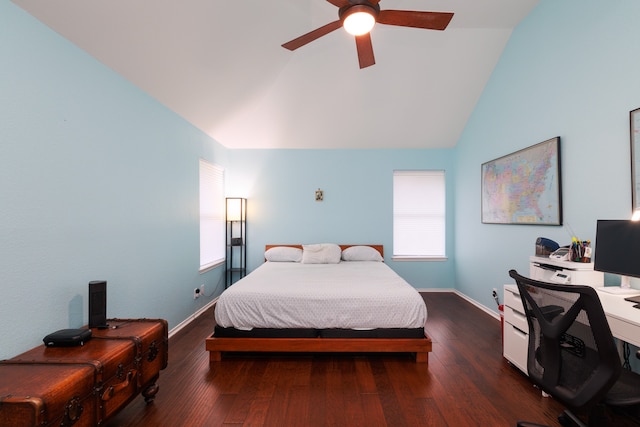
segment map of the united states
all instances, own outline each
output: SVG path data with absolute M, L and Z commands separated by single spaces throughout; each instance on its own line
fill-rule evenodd
M 482 191 L 482 216 L 483 222 L 494 223 L 551 224 L 559 222 L 558 216 L 559 196 L 559 179 L 557 167 L 557 153 L 554 139 L 537 145 L 529 149 L 523 150 L 482 165 L 483 186 Z

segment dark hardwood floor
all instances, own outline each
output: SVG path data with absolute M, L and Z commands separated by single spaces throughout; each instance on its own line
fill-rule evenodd
M 406 354 L 248 354 L 231 354 L 210 366 L 204 341 L 213 331 L 213 310 L 201 316 L 169 340 L 169 367 L 160 373 L 160 390 L 154 402 L 147 406 L 140 395 L 108 423 L 106 427 L 167 426 L 398 426 L 515 426 L 518 419 L 558 426 L 557 417 L 563 406 L 551 398 L 542 397 L 541 392 L 533 387 L 526 377 L 502 358 L 500 325 L 498 321 L 453 293 L 424 293 L 428 314 L 427 331 L 434 343 L 428 364 L 417 364 Z M 617 415 L 611 426 L 639 426 Z

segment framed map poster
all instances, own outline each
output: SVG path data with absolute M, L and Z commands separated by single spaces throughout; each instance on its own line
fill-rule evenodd
M 485 163 L 481 165 L 481 215 L 482 223 L 497 224 L 558 225 L 562 225 L 561 169 L 560 154 L 560 136 L 548 140 Z

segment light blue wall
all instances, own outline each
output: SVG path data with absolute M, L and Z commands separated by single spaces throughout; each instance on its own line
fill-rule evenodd
M 115 317 L 164 317 L 175 327 L 212 299 L 192 300 L 192 290 L 203 282 L 212 297 L 220 292 L 221 269 L 198 275 L 198 159 L 202 157 L 226 167 L 227 195 L 248 197 L 249 270 L 259 266 L 266 243 L 360 242 L 385 244 L 387 262 L 416 288 L 454 287 L 489 307 L 495 307 L 490 290 L 510 281 L 506 273 L 511 267 L 525 272 L 537 235 L 566 242 L 570 235 L 561 227 L 485 225 L 480 223 L 480 164 L 557 135 L 562 136 L 564 218 L 581 238 L 593 239 L 597 218 L 627 218 L 630 213 L 629 111 L 640 106 L 639 59 L 633 43 L 640 35 L 635 17 L 640 16 L 640 2 L 629 0 L 608 2 L 572 0 L 544 0 L 516 29 L 455 150 L 227 150 L 9 2 L 0 1 L 0 205 L 0 358 L 10 357 L 39 343 L 48 331 L 85 324 L 87 281 L 105 278 L 109 283 L 109 315 Z M 391 210 L 393 169 L 444 169 L 447 173 L 448 262 L 391 262 Z M 315 189 L 325 190 L 325 202 L 314 202 Z
M 226 150 L 167 109 L 6 0 L 0 0 L 0 204 L 0 359 L 10 357 L 40 343 L 43 336 L 57 329 L 81 326 L 87 322 L 87 282 L 101 278 L 108 281 L 108 313 L 110 317 L 163 317 L 173 327 L 191 315 L 212 298 L 192 299 L 193 289 L 205 282 L 205 292 L 211 293 L 222 274 L 221 268 L 199 276 L 198 161 L 200 157 L 226 165 Z
M 528 257 L 533 254 L 536 236 L 545 236 L 567 245 L 571 235 L 562 227 L 540 226 L 490 225 L 480 223 L 480 164 L 552 137 L 560 136 L 562 140 L 562 167 L 564 219 L 580 238 L 594 240 L 596 220 L 600 218 L 630 218 L 631 210 L 629 111 L 640 106 L 640 56 L 634 42 L 640 39 L 640 26 L 636 23 L 640 12 L 640 2 L 629 0 L 613 1 L 543 0 L 515 30 L 457 145 L 456 170 L 456 277 L 458 290 L 491 307 L 491 288 L 510 282 L 507 272 L 511 267 L 528 275 Z
M 453 217 L 453 191 L 454 187 L 453 150 L 230 150 L 230 168 L 226 177 L 229 184 L 228 195 L 248 197 L 248 269 L 253 270 L 264 260 L 264 244 L 319 243 L 384 243 L 386 262 L 416 288 L 451 288 L 455 287 L 453 253 L 454 232 Z M 394 169 L 445 169 L 447 190 L 447 253 L 451 258 L 444 262 L 391 262 L 392 246 L 392 177 Z M 314 195 L 318 187 L 324 191 L 324 202 L 316 202 Z

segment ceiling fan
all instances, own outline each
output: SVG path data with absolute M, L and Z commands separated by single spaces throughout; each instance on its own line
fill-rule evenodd
M 370 31 L 376 23 L 391 25 L 436 30 L 444 30 L 448 25 L 454 14 L 450 12 L 430 12 L 395 10 L 380 10 L 379 0 L 326 0 L 330 3 L 339 8 L 338 14 L 339 19 L 327 24 L 282 45 L 286 49 L 293 51 L 343 26 L 347 32 L 355 36 L 360 68 L 365 68 L 375 64 L 373 49 L 370 35 Z

